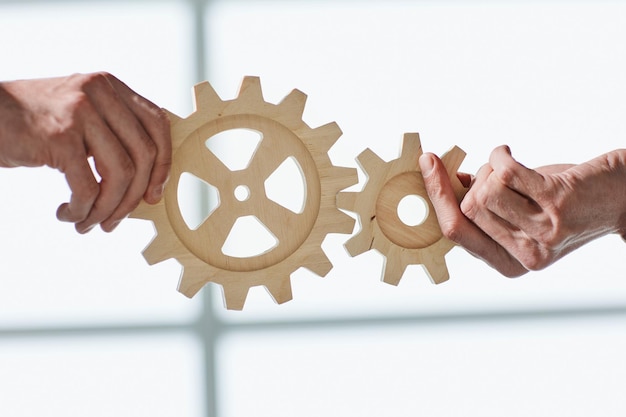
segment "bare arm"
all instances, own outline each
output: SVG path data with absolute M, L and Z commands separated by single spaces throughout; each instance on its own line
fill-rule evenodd
M 142 198 L 151 203 L 158 202 L 168 176 L 171 160 L 171 142 L 167 115 L 159 108 L 134 92 L 112 75 L 105 73 L 94 73 L 58 78 L 16 81 L 0 83 L 0 167 L 29 166 L 50 166 L 64 173 L 72 193 L 70 201 L 59 206 L 57 213 L 59 220 L 75 223 L 77 231 L 83 234 L 99 223 L 104 231 L 110 231 L 138 205 Z M 97 181 L 87 161 L 91 156 L 101 180 Z

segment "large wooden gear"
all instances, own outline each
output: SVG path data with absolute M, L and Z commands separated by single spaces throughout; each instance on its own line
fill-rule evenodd
M 196 109 L 187 119 L 170 114 L 173 149 L 173 163 L 162 201 L 154 206 L 142 202 L 131 217 L 152 220 L 158 233 L 142 254 L 151 265 L 174 257 L 183 267 L 178 289 L 190 298 L 209 282 L 220 284 L 223 289 L 226 308 L 242 310 L 249 288 L 264 285 L 278 304 L 292 299 L 290 276 L 297 268 L 304 267 L 323 277 L 333 266 L 320 247 L 327 233 L 352 233 L 355 220 L 336 208 L 336 196 L 339 191 L 358 182 L 356 169 L 333 166 L 327 153 L 342 133 L 337 124 L 333 123 L 311 129 L 302 119 L 306 98 L 304 93 L 294 90 L 276 106 L 263 100 L 259 78 L 245 77 L 236 99 L 223 101 L 206 81 L 194 87 Z M 196 230 L 190 229 L 184 221 L 179 205 L 177 191 L 182 173 L 190 173 L 218 188 L 220 204 Z M 220 132 L 243 128 L 261 132 L 262 139 L 247 169 L 230 171 L 204 144 L 207 140 Z M 226 255 L 221 249 L 236 219 L 253 214 L 275 235 L 279 243 L 271 249 L 256 256 L 243 258 Z M 286 158 L 295 158 L 305 181 L 305 203 L 301 213 L 295 213 L 267 198 L 263 183 Z M 245 201 L 235 196 L 235 189 L 243 185 L 251 192 Z
M 386 257 L 383 274 L 383 281 L 393 285 L 398 284 L 408 265 L 422 264 L 427 274 L 434 283 L 441 283 L 449 278 L 444 256 L 455 244 L 443 236 L 433 207 L 427 195 L 418 161 L 422 151 L 419 135 L 415 133 L 406 133 L 404 137 L 401 156 L 393 161 L 385 162 L 368 148 L 357 157 L 357 161 L 368 177 L 366 185 L 361 192 L 342 192 L 338 194 L 337 205 L 341 208 L 358 214 L 361 224 L 361 231 L 346 242 L 345 247 L 352 257 L 374 248 Z M 410 195 L 421 196 L 427 205 L 426 216 L 422 223 L 415 225 L 408 225 L 399 218 L 398 209 L 401 200 Z M 456 174 L 465 154 L 460 148 L 454 147 L 441 157 L 450 178 L 456 196 L 459 202 L 467 190 L 463 187 Z

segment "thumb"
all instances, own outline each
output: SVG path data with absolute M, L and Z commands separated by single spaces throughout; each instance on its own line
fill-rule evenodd
M 457 218 L 460 211 L 458 201 L 456 197 L 446 169 L 442 162 L 436 155 L 429 153 L 425 153 L 419 157 L 419 163 L 423 178 L 426 191 L 439 220 L 440 225 L 444 224 L 449 220 Z

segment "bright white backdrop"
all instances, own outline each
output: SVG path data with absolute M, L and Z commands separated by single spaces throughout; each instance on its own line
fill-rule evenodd
M 217 302 L 214 310 L 202 313 L 200 298 L 189 301 L 174 291 L 180 268 L 172 261 L 149 268 L 139 254 L 154 233 L 150 225 L 131 219 L 109 236 L 97 231 L 82 237 L 54 219 L 55 207 L 68 196 L 62 177 L 50 170 L 1 170 L 3 234 L 0 273 L 0 393 L 0 414 L 16 416 L 51 414 L 77 415 L 293 416 L 464 415 L 487 416 L 569 415 L 622 416 L 626 408 L 620 384 L 626 375 L 623 363 L 626 290 L 622 240 L 612 236 L 596 241 L 544 271 L 509 281 L 457 248 L 447 256 L 451 281 L 432 286 L 420 267 L 410 267 L 398 288 L 379 282 L 382 258 L 372 251 L 351 260 L 341 247 L 347 236 L 331 235 L 323 245 L 335 267 L 324 280 L 302 270 L 293 275 L 294 301 L 276 307 L 262 289 L 252 290 L 244 313 L 225 312 Z M 210 80 L 224 99 L 234 97 L 243 75 L 260 75 L 266 99 L 275 103 L 296 87 L 310 95 L 303 119 L 313 127 L 335 120 L 345 133 L 330 153 L 336 165 L 355 166 L 354 157 L 367 146 L 386 159 L 396 158 L 403 132 L 419 131 L 424 149 L 440 153 L 457 144 L 469 154 L 461 169 L 475 173 L 494 147 L 507 142 L 520 160 L 530 166 L 559 162 L 580 162 L 621 146 L 626 128 L 626 53 L 621 45 L 626 33 L 626 5 L 622 2 L 539 2 L 277 1 L 213 0 L 202 19 L 205 49 L 194 50 L 192 2 L 0 3 L 0 28 L 2 64 L 0 79 L 57 75 L 98 70 L 110 70 L 142 94 L 183 117 L 191 111 L 190 85 L 201 78 Z M 217 329 L 214 339 L 198 338 L 196 321 L 201 313 L 210 317 Z M 193 73 L 198 61 L 207 63 L 207 72 L 200 75 Z M 215 349 L 214 362 L 204 362 L 203 351 Z

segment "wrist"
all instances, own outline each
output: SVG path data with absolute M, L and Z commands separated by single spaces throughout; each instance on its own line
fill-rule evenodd
M 617 149 L 607 154 L 606 158 L 609 168 L 616 178 L 614 193 L 613 197 L 617 204 L 617 223 L 616 227 L 617 231 L 626 242 L 626 149 Z
M 29 127 L 32 123 L 28 123 L 27 116 L 28 113 L 20 100 L 19 82 L 15 81 L 0 82 L 0 167 L 16 167 L 30 164 L 26 163 L 29 159 L 29 155 L 32 151 L 31 146 L 26 145 L 31 134 Z
M 9 167 L 15 166 L 10 157 L 10 150 L 11 144 L 20 135 L 19 128 L 22 124 L 19 115 L 19 105 L 17 101 L 10 91 L 10 84 L 7 82 L 0 82 L 0 166 Z

